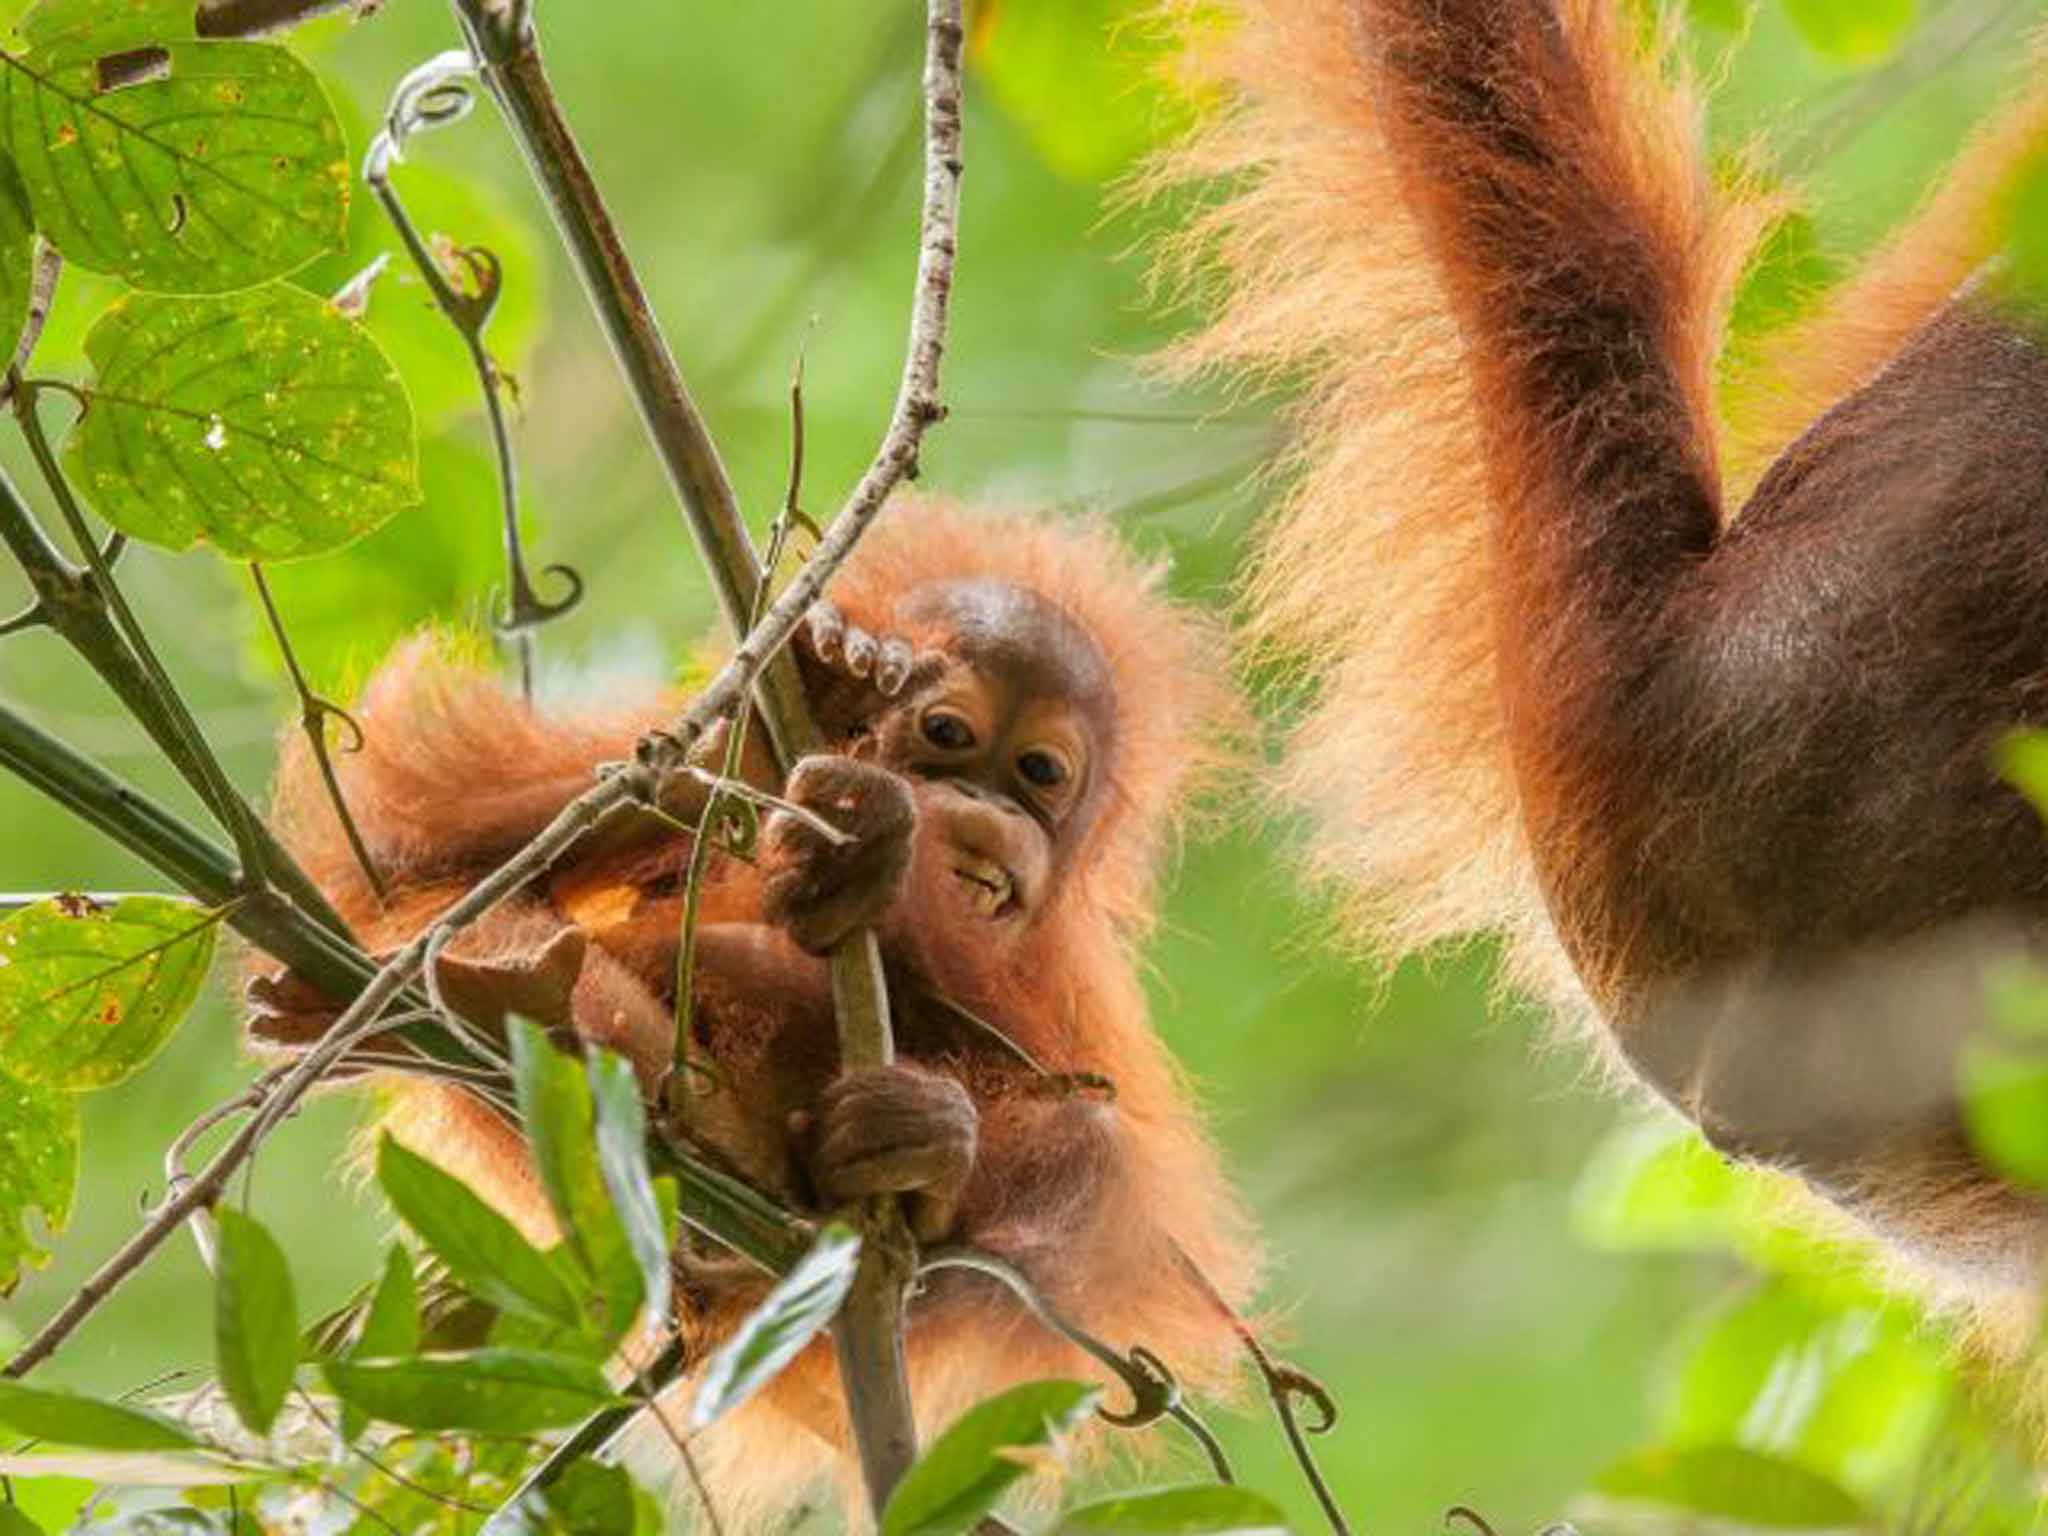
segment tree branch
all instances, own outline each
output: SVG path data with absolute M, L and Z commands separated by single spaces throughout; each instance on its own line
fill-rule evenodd
M 488 87 L 504 112 L 547 200 L 703 554 L 729 624 L 742 630 L 761 575 L 729 478 L 670 352 L 593 176 L 558 109 L 526 10 L 478 0 L 453 0 Z M 819 744 L 793 663 L 776 651 L 903 479 L 915 474 L 923 433 L 942 416 L 937 385 L 954 270 L 960 171 L 962 8 L 960 0 L 930 0 L 927 18 L 925 176 L 919 259 L 902 380 L 890 422 L 875 458 L 814 552 L 754 633 L 774 637 L 769 649 L 750 655 L 751 635 L 734 658 L 763 676 L 761 708 L 784 765 Z M 902 1356 L 902 1302 L 914 1268 L 914 1247 L 893 1201 L 864 1212 L 862 1268 L 835 1328 L 842 1374 L 871 1501 L 878 1512 L 915 1455 L 915 1430 Z M 894 1057 L 886 993 L 873 934 L 861 932 L 834 952 L 832 980 L 843 1067 L 885 1064 Z

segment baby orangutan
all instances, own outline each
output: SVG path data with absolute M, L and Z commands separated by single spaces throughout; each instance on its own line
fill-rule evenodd
M 712 1088 L 678 1095 L 692 1136 L 753 1185 L 802 1208 L 899 1194 L 921 1240 L 968 1242 L 1017 1265 L 1056 1309 L 1120 1347 L 1145 1343 L 1195 1391 L 1225 1383 L 1234 1339 L 1195 1268 L 1230 1305 L 1246 1301 L 1255 1252 L 1171 1060 L 1149 1024 L 1133 953 L 1152 916 L 1156 867 L 1178 803 L 1235 718 L 1207 626 L 1162 598 L 1155 579 L 1102 532 L 908 502 L 863 545 L 798 638 L 814 708 L 835 749 L 798 762 L 782 796 L 849 836 L 837 841 L 788 810 L 767 818 L 754 864 L 714 851 L 702 889 L 692 988 L 693 1043 Z M 359 870 L 303 753 L 288 753 L 275 811 L 284 837 L 373 949 L 401 943 L 537 831 L 609 761 L 678 708 L 670 698 L 606 717 L 545 718 L 425 643 L 413 643 L 377 674 L 362 705 L 367 747 L 343 763 L 343 790 L 393 894 L 381 906 Z M 673 1062 L 674 992 L 689 835 L 659 817 L 616 817 L 454 946 L 440 973 L 451 1004 L 487 1023 L 511 1010 L 561 1024 L 628 1056 L 656 1099 Z M 936 1274 L 912 1301 L 907 1349 L 913 1394 L 926 1435 L 976 1400 L 1025 1378 L 1101 1373 L 983 1276 Z M 819 1472 L 846 1469 L 847 1428 L 824 1345 L 697 1446 L 728 1524 L 784 1512 Z M 540 1239 L 553 1235 L 515 1131 L 457 1088 L 399 1078 L 384 1124 L 485 1192 Z M 825 955 L 845 934 L 875 927 L 891 984 L 898 1063 L 841 1074 Z M 766 1282 L 687 1242 L 678 1254 L 681 1326 L 708 1345 L 745 1310 Z M 256 1036 L 287 1045 L 309 1039 L 334 1012 L 290 976 L 253 982 Z M 665 808 L 694 822 L 704 791 L 685 781 Z

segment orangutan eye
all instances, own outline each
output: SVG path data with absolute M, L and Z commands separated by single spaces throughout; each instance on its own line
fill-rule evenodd
M 970 749 L 975 745 L 975 734 L 970 724 L 961 716 L 950 711 L 934 710 L 924 716 L 921 723 L 922 734 L 932 746 L 947 752 L 958 752 Z
M 1068 776 L 1065 763 L 1052 753 L 1033 749 L 1021 754 L 1017 760 L 1017 771 L 1025 781 L 1038 788 L 1054 788 L 1064 782 Z

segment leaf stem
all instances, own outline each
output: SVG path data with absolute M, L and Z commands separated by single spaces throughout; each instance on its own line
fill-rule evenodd
M 332 806 L 359 865 L 380 903 L 389 902 L 389 892 L 346 800 L 332 761 L 326 730 L 328 718 L 337 718 L 351 731 L 354 746 L 346 750 L 360 750 L 365 741 L 361 726 L 342 708 L 314 692 L 304 674 L 260 564 L 252 561 L 247 568 L 298 699 L 302 728 Z

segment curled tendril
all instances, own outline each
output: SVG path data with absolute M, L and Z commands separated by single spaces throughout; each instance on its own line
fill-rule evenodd
M 1177 1381 L 1156 1354 L 1141 1345 L 1133 1345 L 1123 1360 L 1119 1375 L 1134 1397 L 1131 1410 L 1119 1414 L 1100 1407 L 1097 1414 L 1106 1422 L 1121 1428 L 1132 1429 L 1146 1427 L 1163 1417 L 1179 1404 L 1180 1390 Z
M 455 299 L 462 321 L 480 333 L 497 307 L 503 288 L 503 267 L 500 259 L 488 246 L 444 246 L 448 256 L 460 264 L 471 285 L 471 290 L 455 289 Z
M 1456 1523 L 1463 1523 L 1471 1528 L 1481 1536 L 1497 1536 L 1495 1529 L 1485 1517 L 1469 1506 L 1458 1504 L 1445 1509 L 1442 1524 L 1448 1530 Z
M 1120 1414 L 1098 1406 L 1097 1416 L 1121 1429 L 1145 1428 L 1170 1414 L 1178 1416 L 1182 1406 L 1179 1383 L 1158 1356 L 1141 1345 L 1133 1345 L 1127 1355 L 1070 1321 L 1048 1304 L 1020 1271 L 998 1256 L 965 1246 L 950 1246 L 926 1252 L 920 1265 L 920 1274 L 951 1268 L 963 1269 L 993 1278 L 1008 1288 L 1038 1321 L 1084 1351 L 1119 1379 L 1133 1397 L 1131 1407 Z
M 1303 1423 L 1302 1427 L 1308 1434 L 1321 1435 L 1330 1432 L 1338 1422 L 1339 1410 L 1333 1395 L 1321 1381 L 1291 1364 L 1282 1362 L 1275 1365 L 1271 1373 L 1271 1390 L 1277 1394 L 1283 1394 L 1291 1401 L 1304 1398 L 1317 1414 L 1315 1421 Z
M 541 574 L 569 583 L 566 595 L 552 602 L 541 598 L 527 577 L 523 564 L 514 564 L 509 602 L 505 612 L 492 618 L 493 629 L 501 636 L 512 637 L 567 614 L 581 602 L 585 591 L 585 583 L 580 573 L 571 566 L 558 563 L 546 566 Z
M 309 734 L 322 731 L 326 722 L 332 720 L 344 727 L 346 734 L 336 743 L 342 752 L 353 755 L 362 751 L 367 739 L 361 724 L 348 710 L 319 695 L 309 695 L 302 706 L 302 724 Z
M 452 125 L 466 117 L 475 107 L 475 64 L 468 51 L 459 49 L 440 52 L 405 75 L 394 90 L 382 129 L 369 151 L 380 172 L 403 156 L 406 143 L 415 133 Z

